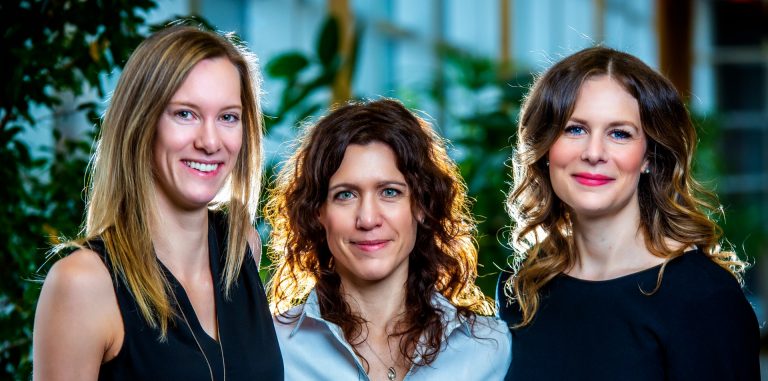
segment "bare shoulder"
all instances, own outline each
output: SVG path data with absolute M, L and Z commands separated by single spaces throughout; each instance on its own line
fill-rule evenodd
M 92 301 L 96 298 L 114 295 L 111 277 L 104 263 L 97 253 L 89 249 L 79 249 L 71 254 L 57 261 L 46 276 L 44 284 L 43 291 L 75 302 L 79 300 L 86 301 Z
M 65 278 L 72 275 L 79 277 L 84 277 L 91 281 L 106 277 L 106 279 L 101 279 L 109 281 L 110 275 L 99 253 L 87 248 L 81 248 L 58 260 L 53 266 L 46 279 L 47 280 L 51 275 Z
M 122 342 L 122 319 L 109 272 L 98 254 L 88 249 L 80 249 L 56 262 L 46 277 L 36 310 L 34 326 L 33 345 L 35 364 L 33 371 L 34 378 L 51 379 L 94 379 L 102 362 L 115 356 Z

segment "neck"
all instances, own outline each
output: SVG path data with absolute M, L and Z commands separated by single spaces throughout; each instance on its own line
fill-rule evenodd
M 400 315 L 405 311 L 405 282 L 380 282 L 364 284 L 357 282 L 346 281 L 342 276 L 342 290 L 345 300 L 353 311 L 365 319 L 368 323 L 369 335 L 380 337 L 386 336 L 394 330 Z
M 646 247 L 644 234 L 640 228 L 640 221 L 639 208 L 634 209 L 629 208 L 623 213 L 610 217 L 593 218 L 582 216 L 574 216 L 573 221 L 573 235 L 578 255 L 575 264 L 565 272 L 578 278 L 593 280 L 601 280 L 610 279 L 642 270 L 662 263 L 664 259 L 653 255 Z
M 209 272 L 208 243 L 208 214 L 206 208 L 191 211 L 174 208 L 158 197 L 156 208 L 151 225 L 152 242 L 157 256 L 164 265 L 182 282 L 186 279 L 193 281 L 203 274 Z
M 400 352 L 401 336 L 392 335 L 398 330 L 399 319 L 405 310 L 406 284 L 407 274 L 403 277 L 394 277 L 397 281 L 390 279 L 379 282 L 352 282 L 342 276 L 342 292 L 351 309 L 362 317 L 366 322 L 362 328 L 362 334 L 363 341 L 355 346 L 358 353 L 368 364 L 367 372 L 370 379 L 385 380 L 385 379 L 402 380 L 409 367 L 408 361 Z

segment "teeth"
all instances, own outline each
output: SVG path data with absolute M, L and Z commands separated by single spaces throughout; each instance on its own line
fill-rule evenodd
M 190 161 L 184 161 L 185 164 L 189 167 L 198 170 L 202 172 L 210 172 L 216 170 L 219 164 L 209 164 L 201 163 Z

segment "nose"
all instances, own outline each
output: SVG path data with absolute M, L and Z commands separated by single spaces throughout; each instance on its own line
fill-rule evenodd
M 214 153 L 221 149 L 222 141 L 216 125 L 214 121 L 206 119 L 200 127 L 195 143 L 196 148 L 204 151 L 208 154 Z
M 382 218 L 381 217 L 380 208 L 375 197 L 363 197 L 360 202 L 357 212 L 356 219 L 356 228 L 362 230 L 372 230 L 381 225 Z
M 593 134 L 589 136 L 581 156 L 581 159 L 590 163 L 591 164 L 596 164 L 605 161 L 605 149 L 604 142 L 601 136 L 597 134 Z

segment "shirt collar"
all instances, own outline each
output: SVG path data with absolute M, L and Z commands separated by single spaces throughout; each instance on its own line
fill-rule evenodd
M 443 337 L 447 338 L 457 328 L 467 336 L 471 336 L 471 329 L 469 319 L 462 315 L 457 314 L 457 309 L 447 298 L 438 292 L 433 292 L 431 300 L 432 306 L 442 312 L 441 319 L 445 328 Z M 308 296 L 307 300 L 303 305 L 298 307 L 302 309 L 294 329 L 290 333 L 291 337 L 297 333 L 303 323 L 304 319 L 309 318 L 326 323 L 336 335 L 335 325 L 324 320 L 321 315 L 316 291 L 314 288 Z

